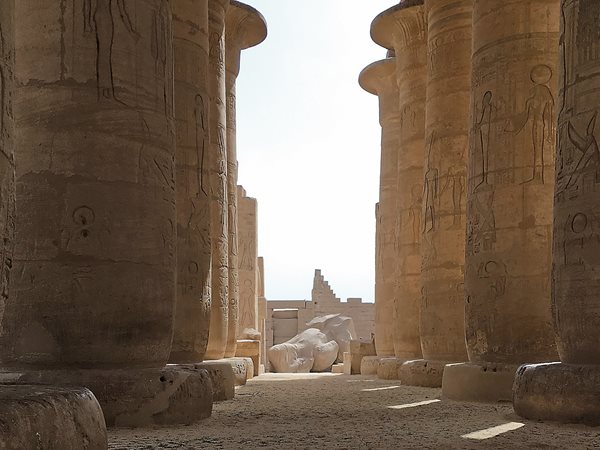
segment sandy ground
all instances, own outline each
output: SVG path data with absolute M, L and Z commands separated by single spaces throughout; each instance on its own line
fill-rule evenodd
M 246 386 L 238 388 L 235 400 L 216 404 L 212 418 L 194 426 L 171 428 L 136 430 L 114 430 L 109 433 L 109 448 L 114 449 L 347 449 L 574 449 L 600 448 L 600 428 L 562 425 L 524 421 L 515 415 L 510 404 L 489 405 L 439 401 L 440 390 L 408 387 L 370 377 L 337 375 L 285 375 L 267 374 L 250 381 Z M 492 428 L 503 433 L 491 438 L 488 433 L 468 434 Z

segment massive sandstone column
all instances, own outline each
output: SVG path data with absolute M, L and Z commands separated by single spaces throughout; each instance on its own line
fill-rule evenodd
M 207 346 L 210 322 L 210 283 L 211 251 L 210 228 L 210 192 L 208 162 L 209 121 L 208 64 L 208 0 L 173 1 L 174 64 L 175 82 L 175 118 L 177 142 L 176 155 L 177 233 L 177 293 L 174 335 L 170 358 L 171 363 L 194 363 L 203 361 Z
M 2 373 L 2 380 L 88 386 L 100 401 L 108 425 L 136 426 L 157 423 L 187 423 L 210 414 L 211 404 L 203 401 L 211 392 L 207 371 L 164 369 L 171 347 L 175 293 L 175 209 L 172 44 L 170 3 L 160 0 L 102 1 L 76 0 L 50 3 L 41 9 L 37 0 L 18 0 L 16 6 L 16 71 L 15 114 L 17 121 L 17 202 L 19 209 L 11 296 L 5 303 L 0 339 L 0 359 L 13 374 Z
M 212 304 L 209 338 L 206 359 L 222 359 L 225 354 L 228 336 L 229 284 L 228 205 L 226 103 L 225 46 L 225 19 L 230 0 L 209 0 L 209 93 L 210 97 L 209 110 L 209 127 L 210 133 L 208 162 L 210 175 L 212 263 L 211 286 Z
M 388 58 L 371 64 L 360 73 L 359 82 L 363 89 L 379 98 L 379 121 L 382 129 L 381 142 L 380 181 L 379 201 L 376 212 L 377 221 L 376 230 L 376 273 L 375 300 L 376 316 L 375 329 L 377 356 L 382 357 L 394 357 L 393 331 L 394 327 L 394 301 L 397 272 L 396 255 L 398 234 L 396 230 L 397 214 L 396 210 L 399 142 L 400 138 L 400 116 L 398 104 L 398 87 L 396 79 L 396 58 Z
M 240 254 L 239 261 L 240 295 L 239 320 L 239 333 L 241 334 L 246 329 L 251 329 L 258 330 L 258 303 L 257 274 L 258 241 L 257 230 L 257 200 L 246 196 L 246 191 L 240 186 L 238 186 L 238 217 Z
M 522 363 L 553 360 L 557 356 L 551 329 L 550 285 L 555 133 L 555 104 L 557 80 L 559 11 L 558 0 L 475 0 L 473 15 L 473 51 L 471 135 L 467 201 L 467 232 L 465 278 L 465 317 L 467 345 L 470 363 L 446 366 L 442 388 L 445 396 L 454 399 L 491 401 L 512 399 L 511 388 L 517 366 Z
M 266 21 L 257 10 L 241 2 L 231 1 L 226 18 L 225 51 L 227 114 L 228 207 L 229 259 L 229 307 L 228 338 L 225 356 L 230 357 L 235 356 L 238 332 L 239 286 L 238 262 L 237 189 L 238 168 L 236 142 L 236 82 L 240 67 L 241 51 L 257 45 L 266 39 L 267 33 Z
M 0 385 L 0 421 L 2 428 L 0 435 L 0 448 L 8 450 L 18 450 L 28 448 L 74 448 L 105 449 L 107 445 L 106 429 L 102 413 L 97 401 L 90 391 L 84 388 L 62 388 L 31 386 Z M 1 235 L 0 248 L 0 301 L 3 305 L 10 299 L 9 286 L 11 273 L 14 244 L 15 218 L 15 168 L 13 99 L 15 50 L 14 45 L 14 0 L 3 0 L 0 4 L 0 231 Z M 0 331 L 7 321 L 0 312 Z
M 420 318 L 421 345 L 424 359 L 405 363 L 399 372 L 403 384 L 440 387 L 445 363 L 467 361 L 464 321 L 464 265 L 467 156 L 471 81 L 471 56 L 472 0 L 425 0 L 428 22 L 428 75 L 426 117 L 426 139 L 424 175 L 421 255 L 422 259 L 422 292 Z
M 600 283 L 597 274 L 600 269 L 600 196 L 600 153 L 598 141 L 600 134 L 598 115 L 600 104 L 600 5 L 596 0 L 562 0 L 562 31 L 560 61 L 560 89 L 554 220 L 553 277 L 553 307 L 556 336 L 561 363 L 531 365 L 521 367 L 516 378 L 514 394 L 515 411 L 526 418 L 600 424 L 600 298 Z
M 397 206 L 398 232 L 396 258 L 398 266 L 397 287 L 395 294 L 394 331 L 394 342 L 395 360 L 381 360 L 379 374 L 388 378 L 397 378 L 399 363 L 422 357 L 419 330 L 419 313 L 421 298 L 421 260 L 420 245 L 424 224 L 421 219 L 424 153 L 426 84 L 427 76 L 427 28 L 423 1 L 404 0 L 397 5 L 383 12 L 372 22 L 371 35 L 375 42 L 395 52 L 400 120 L 397 184 Z

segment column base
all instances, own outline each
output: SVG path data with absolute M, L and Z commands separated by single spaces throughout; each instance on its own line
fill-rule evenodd
M 233 358 L 229 358 L 217 360 L 204 361 L 209 362 L 227 363 L 232 367 L 235 386 L 241 386 L 246 384 L 247 380 L 253 378 L 254 370 L 254 364 L 251 358 L 243 357 L 237 357 Z
M 87 388 L 67 388 L 23 385 L 5 385 L 0 387 L 0 448 L 6 450 L 39 449 L 59 448 L 66 450 L 105 450 L 108 445 L 106 428 L 102 411 L 95 397 Z
M 450 362 L 444 362 L 420 359 L 418 360 L 407 361 L 399 368 L 399 377 L 403 385 L 424 387 L 439 388 L 442 386 L 442 380 L 445 366 Z
M 510 402 L 512 398 L 512 387 L 518 365 L 494 363 L 460 363 L 456 364 L 449 364 L 443 369 L 442 396 L 447 399 L 459 401 L 484 402 Z
M 361 361 L 360 368 L 360 375 L 377 375 L 380 357 L 376 356 L 364 356 Z
M 98 370 L 49 370 L 14 372 L 0 372 L 0 383 L 35 384 L 58 386 L 85 386 L 93 392 L 102 408 L 107 427 L 145 427 L 153 425 L 188 425 L 209 417 L 212 412 L 212 382 L 206 370 L 180 367 L 176 368 L 168 366 L 162 369 Z
M 253 376 L 258 376 L 260 367 L 260 359 L 261 355 L 260 350 L 261 342 L 258 340 L 237 340 L 237 348 L 236 352 L 235 357 L 251 358 L 253 363 Z
M 568 423 L 580 423 L 596 426 L 600 425 L 600 365 L 578 365 L 556 362 L 521 366 L 517 372 L 514 385 L 514 408 L 517 414 L 528 419 L 547 420 Z
M 386 380 L 399 380 L 399 370 L 401 366 L 405 361 L 405 360 L 393 357 L 383 357 L 385 358 L 380 358 L 377 370 L 377 374 L 378 378 Z
M 202 363 L 174 365 L 170 365 L 167 367 L 193 369 L 203 369 L 207 371 L 211 381 L 213 394 L 212 399 L 213 402 L 219 402 L 233 399 L 235 396 L 235 381 L 232 366 L 229 362 L 219 361 L 206 361 Z

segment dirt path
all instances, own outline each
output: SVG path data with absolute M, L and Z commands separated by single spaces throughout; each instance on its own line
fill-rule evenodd
M 370 377 L 335 375 L 285 375 L 268 374 L 257 378 L 237 390 L 235 400 L 216 404 L 212 418 L 195 426 L 144 430 L 114 430 L 109 433 L 110 449 L 285 449 L 509 449 L 575 449 L 600 448 L 600 428 L 546 424 L 524 421 L 515 415 L 510 404 L 490 405 L 437 401 L 441 390 L 407 387 Z M 519 428 L 486 439 L 480 434 L 469 438 L 461 436 L 498 426 L 504 429 Z

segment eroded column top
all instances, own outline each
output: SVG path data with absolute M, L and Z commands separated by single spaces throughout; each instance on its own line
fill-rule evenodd
M 388 9 L 379 14 L 373 21 L 371 25 L 371 37 L 375 43 L 385 48 L 392 50 L 397 49 L 400 44 L 409 42 L 413 40 L 418 40 L 423 39 L 422 33 L 426 30 L 425 24 L 425 17 L 423 13 L 424 0 L 403 0 L 398 4 Z

